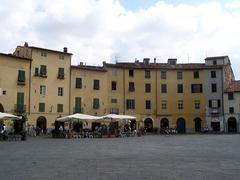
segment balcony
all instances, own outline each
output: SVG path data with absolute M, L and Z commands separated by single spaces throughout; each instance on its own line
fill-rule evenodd
M 45 73 L 40 73 L 39 76 L 45 78 L 47 78 L 47 74 Z
M 74 115 L 76 113 L 83 113 L 83 108 L 74 107 L 73 110 Z
M 27 112 L 26 111 L 26 105 L 19 104 L 15 104 L 14 107 L 14 112 L 19 113 Z
M 19 81 L 18 79 L 17 84 L 20 85 L 26 85 L 26 82 L 24 81 Z
M 209 109 L 210 114 L 214 115 L 218 115 L 220 112 L 220 108 L 211 108 L 213 109 Z
M 64 74 L 58 74 L 58 77 L 56 78 L 60 79 L 64 79 Z

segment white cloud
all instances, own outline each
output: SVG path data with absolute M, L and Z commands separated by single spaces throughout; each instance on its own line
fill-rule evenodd
M 109 61 L 116 56 L 118 60 L 130 61 L 136 58 L 141 59 L 144 57 L 157 57 L 159 62 L 166 62 L 168 57 L 177 57 L 179 62 L 203 62 L 206 55 L 210 56 L 221 55 L 229 55 L 235 70 L 239 64 L 240 54 L 238 51 L 240 48 L 240 42 L 238 38 L 240 30 L 240 12 L 237 8 L 240 2 L 235 0 L 228 4 L 212 3 L 204 3 L 197 5 L 188 5 L 184 4 L 174 5 L 160 1 L 148 8 L 142 9 L 133 12 L 124 8 L 117 0 L 72 0 L 71 2 L 63 0 L 24 0 L 20 1 L 14 0 L 2 0 L 0 10 L 0 22 L 1 26 L 0 49 L 1 52 L 12 52 L 16 46 L 26 41 L 31 45 L 61 50 L 66 45 L 73 54 L 73 64 L 83 61 L 89 64 L 100 65 L 103 60 Z M 240 74 L 235 75 L 240 78 Z

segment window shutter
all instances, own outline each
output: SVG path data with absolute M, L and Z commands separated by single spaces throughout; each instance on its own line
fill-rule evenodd
M 82 79 L 80 78 L 76 78 L 76 88 L 82 88 Z
M 218 108 L 222 107 L 221 106 L 221 100 L 218 100 Z
M 202 84 L 200 84 L 200 91 L 202 94 Z
M 18 81 L 21 82 L 25 82 L 25 71 L 21 70 L 19 70 L 18 73 Z

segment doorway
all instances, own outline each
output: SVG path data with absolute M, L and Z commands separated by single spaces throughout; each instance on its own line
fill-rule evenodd
M 184 119 L 183 118 L 179 118 L 177 121 L 177 132 L 180 134 L 184 134 L 186 131 L 186 124 Z

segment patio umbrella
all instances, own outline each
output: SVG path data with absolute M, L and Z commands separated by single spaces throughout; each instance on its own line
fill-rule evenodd
M 22 118 L 11 114 L 5 113 L 0 112 L 0 120 L 10 119 L 14 120 L 18 120 L 22 119 Z
M 55 121 L 63 122 L 76 121 L 80 122 L 78 121 L 82 121 L 93 120 L 91 121 L 100 119 L 103 117 L 98 117 L 90 115 L 77 113 L 75 114 L 74 114 L 67 116 L 55 119 L 57 120 Z

